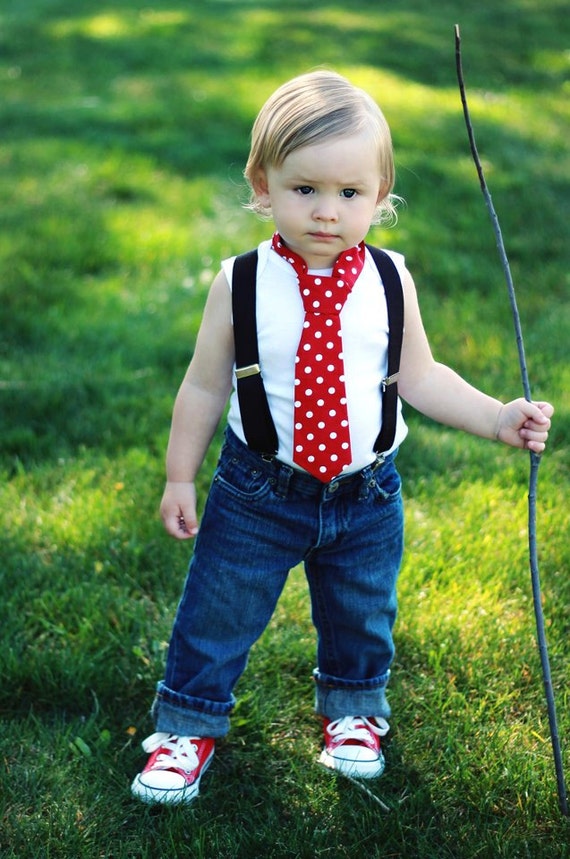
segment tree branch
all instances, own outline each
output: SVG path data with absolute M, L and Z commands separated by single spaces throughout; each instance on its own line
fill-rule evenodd
M 565 783 L 550 668 L 543 613 L 537 553 L 536 524 L 536 507 L 538 470 L 540 462 L 540 456 L 531 451 L 528 503 L 528 523 L 529 555 L 534 608 L 538 643 L 542 669 L 557 782 L 560 810 L 564 816 L 569 816 L 568 801 Z M 461 55 L 461 42 L 459 25 L 455 25 L 455 47 L 456 69 L 464 115 L 471 152 L 477 171 L 482 192 L 492 221 L 499 253 L 505 276 L 514 323 L 521 375 L 525 398 L 531 402 L 531 394 L 520 319 L 514 285 L 499 222 L 485 178 L 477 148 L 466 97 Z

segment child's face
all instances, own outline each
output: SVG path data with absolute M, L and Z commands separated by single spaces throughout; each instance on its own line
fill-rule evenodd
M 254 184 L 254 189 L 262 205 L 270 208 L 277 229 L 288 246 L 302 257 L 310 269 L 332 267 L 340 252 L 361 242 L 367 234 L 377 206 L 381 199 L 382 182 L 376 148 L 370 136 L 365 132 L 359 132 L 303 147 L 291 153 L 280 166 L 261 170 Z

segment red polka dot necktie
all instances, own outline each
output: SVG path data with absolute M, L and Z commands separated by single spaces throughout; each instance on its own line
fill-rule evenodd
M 323 482 L 328 482 L 338 475 L 352 461 L 346 397 L 340 313 L 364 265 L 365 253 L 364 243 L 344 251 L 337 260 L 330 276 L 309 274 L 306 262 L 285 245 L 277 232 L 273 237 L 273 249 L 292 265 L 297 275 L 305 314 L 303 329 L 296 356 L 293 461 Z

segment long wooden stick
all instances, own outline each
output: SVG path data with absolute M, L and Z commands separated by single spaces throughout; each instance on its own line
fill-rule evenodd
M 537 554 L 536 523 L 536 507 L 538 470 L 540 462 L 540 456 L 531 451 L 528 503 L 528 519 L 529 553 L 534 609 L 537 631 L 537 636 L 543 675 L 556 776 L 560 809 L 564 817 L 569 815 L 568 802 L 564 776 L 551 675 L 542 606 L 541 590 Z M 513 316 L 524 395 L 527 400 L 532 401 L 520 319 L 512 277 L 499 222 L 486 181 L 478 153 L 466 98 L 461 56 L 461 42 L 459 26 L 455 24 L 455 50 L 457 75 L 471 152 L 477 171 L 482 192 L 490 215 L 505 276 Z

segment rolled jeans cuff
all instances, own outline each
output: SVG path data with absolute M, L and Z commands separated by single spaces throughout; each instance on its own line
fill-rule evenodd
M 157 731 L 171 733 L 177 736 L 194 737 L 208 737 L 219 738 L 227 735 L 230 729 L 230 720 L 229 715 L 236 703 L 234 695 L 228 703 L 210 702 L 175 693 L 159 681 L 157 688 L 157 692 L 152 706 L 151 713 Z
M 316 670 L 312 673 L 315 681 L 315 712 L 334 721 L 349 716 L 375 716 L 388 719 L 392 713 L 386 695 L 386 688 L 390 674 L 389 670 L 380 677 L 364 681 L 353 681 L 332 677 Z

